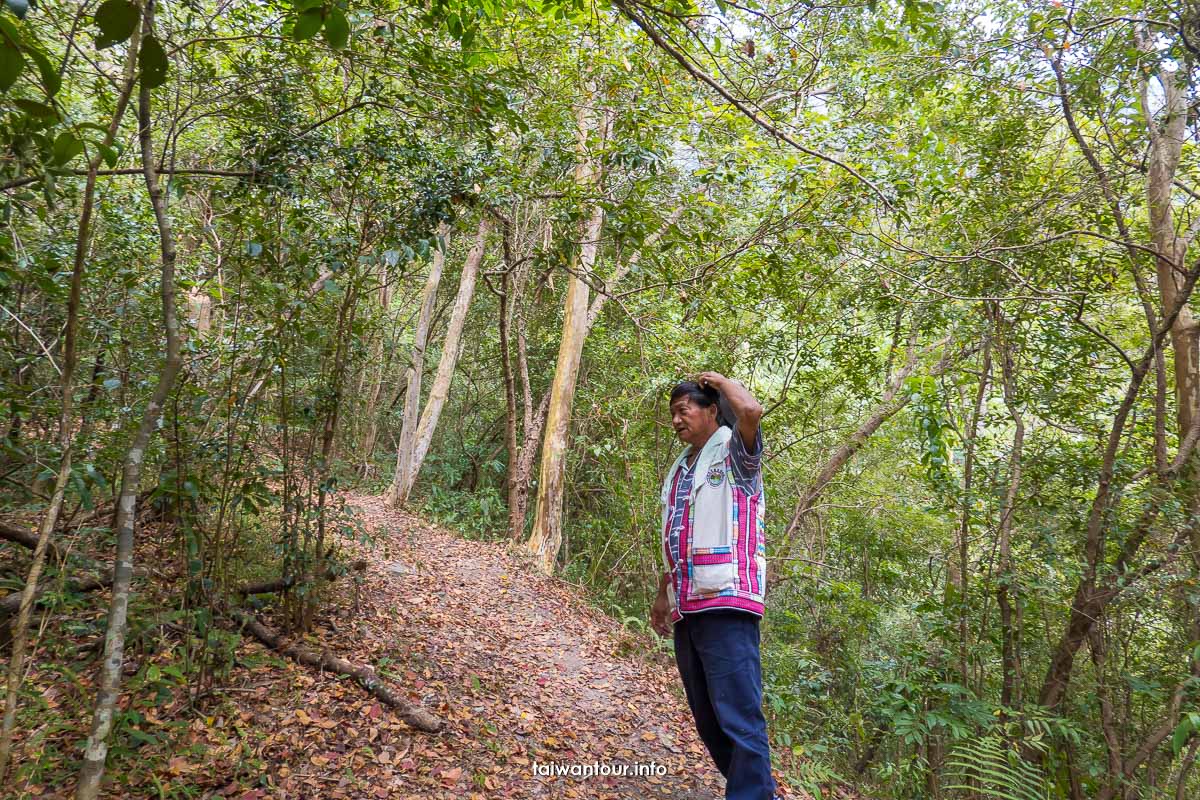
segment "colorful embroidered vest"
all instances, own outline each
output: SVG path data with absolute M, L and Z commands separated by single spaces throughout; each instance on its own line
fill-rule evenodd
M 679 545 L 680 562 L 672 565 L 669 547 L 671 500 L 678 474 L 692 450 L 690 444 L 668 471 L 661 490 L 662 522 L 660 528 L 664 564 L 672 579 L 670 595 L 673 622 L 682 619 L 682 614 L 722 608 L 743 610 L 762 616 L 766 574 L 764 511 L 764 491 L 751 495 L 736 485 L 729 448 L 732 430 L 721 426 L 706 442 L 696 461 L 691 493 L 686 503 Z

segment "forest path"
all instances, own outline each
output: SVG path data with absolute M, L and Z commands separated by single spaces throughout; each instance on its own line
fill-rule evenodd
M 668 654 L 651 652 L 649 640 L 631 635 L 612 619 L 589 607 L 571 585 L 540 575 L 502 544 L 467 540 L 408 513 L 387 508 L 378 497 L 345 494 L 344 500 L 361 512 L 371 543 L 352 546 L 369 563 L 356 592 L 338 583 L 330 616 L 317 624 L 320 644 L 357 662 L 375 664 L 381 676 L 448 723 L 441 734 L 414 733 L 352 684 L 293 667 L 260 689 L 254 725 L 278 732 L 259 750 L 278 789 L 287 796 L 414 798 L 657 798 L 704 800 L 723 797 L 723 783 L 696 734 Z M 547 769 L 581 769 L 598 764 L 627 769 L 629 774 L 590 777 L 544 774 Z M 633 774 L 639 765 L 652 774 Z

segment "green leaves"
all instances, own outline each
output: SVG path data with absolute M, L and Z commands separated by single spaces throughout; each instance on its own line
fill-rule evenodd
M 292 35 L 295 40 L 300 41 L 312 38 L 321 28 L 324 22 L 323 12 L 320 8 L 306 10 L 300 14 L 293 27 Z
M 52 149 L 52 163 L 57 166 L 65 165 L 84 150 L 84 143 L 69 131 L 62 131 L 55 140 Z
M 326 41 L 330 47 L 336 50 L 344 49 L 348 41 L 350 31 L 348 21 L 344 13 L 336 7 L 332 7 L 326 19 L 323 34 Z
M 948 759 L 949 772 L 956 784 L 947 789 L 982 790 L 987 796 L 1012 800 L 1039 800 L 1047 796 L 1045 777 L 1039 769 L 1023 760 L 1013 748 L 995 736 L 989 736 L 963 741 L 957 744 Z
M 18 98 L 12 101 L 15 106 L 20 108 L 32 117 L 37 117 L 52 120 L 58 119 L 58 113 L 53 107 L 42 103 L 24 98 Z
M 4 15 L 0 13 L 0 92 L 5 92 L 14 85 L 17 79 L 23 72 L 26 57 L 32 60 L 38 71 L 47 97 L 52 99 L 61 88 L 61 80 L 56 69 L 35 43 L 23 36 L 17 26 Z
M 1189 712 L 1184 714 L 1183 718 L 1175 730 L 1172 739 L 1172 749 L 1174 754 L 1178 755 L 1184 746 L 1194 733 L 1200 730 L 1200 713 L 1194 712 Z
M 0 36 L 0 92 L 6 92 L 16 81 L 24 66 L 24 59 L 19 48 L 6 36 Z
M 96 39 L 96 48 L 103 49 L 124 41 L 132 35 L 140 19 L 141 11 L 137 4 L 128 0 L 106 0 L 97 10 L 94 20 L 100 31 Z
M 291 35 L 294 40 L 301 41 L 313 38 L 318 32 L 322 32 L 324 40 L 334 51 L 346 48 L 350 34 L 350 25 L 344 11 L 335 5 L 314 4 L 311 0 L 300 0 L 296 4 L 297 16 L 293 24 Z
M 61 80 L 57 70 L 50 62 L 46 55 L 36 48 L 31 46 L 25 46 L 25 52 L 34 62 L 40 74 L 43 86 L 48 97 L 54 97 L 61 88 Z
M 162 85 L 165 81 L 168 68 L 168 61 L 166 53 L 159 39 L 153 35 L 149 35 L 143 42 L 138 57 L 141 84 L 149 88 L 154 88 Z

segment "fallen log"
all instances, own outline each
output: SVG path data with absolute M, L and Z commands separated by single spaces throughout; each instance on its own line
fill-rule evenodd
M 72 561 L 79 565 L 97 572 L 101 577 L 86 577 L 68 580 L 65 587 L 71 592 L 84 593 L 111 586 L 112 580 L 112 569 L 92 561 L 83 555 L 68 552 L 53 542 L 48 542 L 48 553 L 53 563 L 62 564 Z M 22 591 L 15 591 L 0 599 L 0 647 L 6 647 L 9 640 L 11 619 L 19 612 Z M 33 532 L 7 522 L 0 521 L 0 540 L 12 542 L 31 550 L 36 549 L 37 535 Z M 33 603 L 39 603 L 42 595 L 54 585 L 54 581 L 42 580 L 34 591 Z
M 13 639 L 18 618 L 22 593 L 20 589 L 0 598 L 0 650 L 7 650 Z M 71 592 L 86 593 L 110 586 L 112 582 L 111 571 L 106 577 L 75 579 L 68 581 L 66 586 Z M 42 595 L 53 586 L 54 581 L 43 581 L 38 584 L 33 596 L 33 602 L 36 607 L 41 601 Z
M 260 622 L 247 612 L 235 608 L 228 611 L 228 616 L 240 626 L 269 648 L 287 656 L 304 665 L 353 678 L 369 693 L 396 712 L 402 721 L 414 728 L 428 732 L 438 732 L 443 724 L 441 719 L 417 705 L 413 704 L 383 683 L 369 665 L 358 665 L 332 655 L 327 650 L 317 651 L 289 641 Z
M 30 550 L 36 549 L 38 535 L 34 532 L 7 522 L 0 521 L 0 539 L 18 544 Z M 48 545 L 48 552 L 51 558 L 57 563 L 64 563 L 67 559 L 67 552 L 51 541 Z
M 244 597 L 259 594 L 265 594 L 283 591 L 290 588 L 296 584 L 297 580 L 295 576 L 290 576 L 244 585 L 237 590 L 238 594 Z M 364 560 L 357 560 L 348 566 L 347 571 L 358 572 L 364 572 L 368 563 Z M 344 573 L 336 571 L 332 566 L 325 570 L 322 576 L 325 580 L 334 581 Z
M 111 574 L 105 577 L 92 577 L 71 580 L 66 583 L 66 588 L 70 591 L 77 593 L 86 593 L 110 586 L 112 582 Z M 4 622 L 6 616 L 15 614 L 19 610 L 21 591 L 15 591 L 0 599 L 0 625 Z M 36 604 L 44 593 L 53 585 L 53 581 L 42 581 L 34 592 L 34 603 Z

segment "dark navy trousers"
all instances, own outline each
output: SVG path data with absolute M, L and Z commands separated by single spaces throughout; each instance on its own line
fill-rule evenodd
M 685 615 L 674 627 L 675 658 L 698 733 L 727 783 L 726 800 L 772 800 L 774 789 L 765 719 L 762 712 L 762 691 L 758 617 L 752 613 L 733 610 L 715 610 Z

